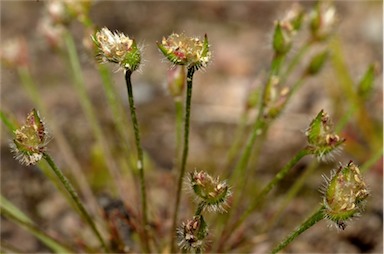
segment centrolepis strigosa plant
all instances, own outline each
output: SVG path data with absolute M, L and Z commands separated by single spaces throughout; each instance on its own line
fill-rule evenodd
M 376 65 L 371 65 L 361 80 L 356 84 L 344 85 L 346 99 L 354 103 L 351 108 L 344 100 L 334 104 L 348 107 L 348 114 L 340 118 L 340 109 L 315 104 L 303 113 L 289 107 L 292 101 L 302 100 L 299 93 L 310 79 L 324 93 L 325 87 L 321 73 L 331 63 L 341 74 L 337 81 L 346 82 L 353 79 L 346 77 L 333 37 L 340 19 L 333 4 L 320 1 L 308 9 L 296 3 L 279 19 L 272 24 L 270 47 L 271 59 L 260 59 L 266 67 L 256 88 L 248 93 L 236 136 L 221 125 L 210 132 L 203 126 L 204 136 L 199 131 L 200 123 L 194 116 L 205 113 L 201 103 L 192 113 L 192 91 L 209 89 L 208 79 L 193 79 L 198 75 L 209 77 L 214 50 L 228 38 L 217 38 L 219 33 L 209 32 L 201 37 L 175 32 L 145 47 L 139 33 L 103 26 L 99 30 L 90 15 L 92 7 L 89 1 L 46 1 L 47 8 L 40 26 L 43 37 L 66 65 L 77 101 L 86 119 L 82 134 L 88 134 L 93 143 L 81 142 L 83 154 L 79 155 L 66 131 L 57 122 L 56 110 L 50 110 L 47 100 L 34 80 L 32 68 L 33 61 L 28 56 L 28 45 L 23 38 L 16 43 L 5 43 L 0 56 L 5 66 L 16 69 L 26 94 L 36 109 L 30 111 L 22 124 L 16 124 L 15 117 L 2 110 L 0 117 L 12 136 L 10 149 L 13 156 L 21 165 L 45 174 L 61 193 L 68 204 L 79 217 L 77 230 L 74 236 L 56 229 L 62 225 L 42 227 L 33 221 L 40 210 L 24 213 L 5 197 L 1 197 L 1 215 L 27 230 L 54 252 L 155 253 L 252 252 L 261 240 L 266 242 L 262 246 L 273 247 L 270 243 L 277 242 L 277 246 L 264 251 L 276 253 L 284 249 L 301 234 L 324 218 L 340 230 L 346 230 L 353 219 L 361 215 L 371 193 L 362 174 L 382 156 L 382 149 L 369 156 L 359 157 L 364 152 L 349 149 L 348 153 L 356 163 L 350 161 L 325 176 L 319 208 L 281 242 L 276 241 L 275 226 L 285 232 L 274 206 L 281 201 L 280 214 L 284 213 L 295 197 L 300 197 L 302 185 L 310 178 L 321 179 L 321 167 L 339 160 L 343 148 L 348 147 L 355 137 L 349 133 L 346 124 L 357 119 L 367 140 L 364 145 L 374 151 L 378 142 L 375 126 L 366 113 L 365 104 L 371 96 L 377 71 Z M 165 103 L 174 103 L 175 111 L 174 134 L 164 136 L 165 143 L 158 143 L 147 136 L 149 132 L 158 135 L 158 125 L 147 120 L 153 120 L 134 95 L 140 95 L 141 82 L 132 82 L 132 74 L 140 72 L 143 77 L 152 71 L 142 67 L 146 57 L 143 50 L 151 47 L 157 52 L 158 62 L 169 62 L 168 69 L 164 74 L 169 95 Z M 305 115 L 307 125 L 298 137 L 301 147 L 294 155 L 268 151 L 280 133 L 289 136 L 298 125 L 292 115 Z M 86 85 L 99 80 L 106 95 L 106 103 L 95 102 Z M 221 154 L 208 145 L 210 138 L 221 141 L 227 138 L 233 146 L 223 148 L 229 153 Z M 74 38 L 70 25 L 74 20 L 83 26 L 83 48 L 78 45 L 78 38 Z M 123 98 L 114 84 L 123 74 L 128 96 Z M 14 252 L 24 252 L 23 248 L 1 241 L 2 249 Z M 91 77 L 84 69 L 83 61 L 87 55 L 96 74 Z M 164 144 L 174 147 L 173 158 L 166 158 Z M 204 146 L 208 148 L 194 158 L 189 152 Z M 200 163 L 209 164 L 210 172 L 190 169 L 200 167 Z M 290 127 L 279 124 L 279 117 L 287 116 Z M 339 122 L 335 127 L 323 107 Z M 106 105 L 111 114 L 104 118 L 102 106 Z M 193 202 L 183 197 L 184 190 L 192 196 Z M 158 163 L 160 157 L 171 163 Z M 155 114 L 162 114 L 155 104 Z M 166 125 L 174 125 L 167 117 Z M 45 121 L 52 129 L 48 133 Z M 312 121 L 307 121 L 308 116 L 313 116 Z M 57 165 L 51 154 L 55 154 Z M 149 69 L 158 67 L 150 64 Z M 56 145 L 52 151 L 47 148 Z

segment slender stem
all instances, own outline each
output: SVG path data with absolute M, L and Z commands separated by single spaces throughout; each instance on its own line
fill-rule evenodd
M 283 199 L 283 201 L 280 207 L 277 211 L 265 226 L 261 231 L 262 232 L 267 232 L 271 231 L 274 225 L 278 222 L 280 218 L 282 213 L 288 205 L 292 203 L 292 200 L 297 194 L 301 189 L 308 177 L 312 175 L 314 170 L 318 167 L 318 162 L 319 161 L 315 160 L 306 168 L 304 173 L 302 173 L 299 179 L 295 180 L 294 185 L 290 187 L 287 193 Z
M 55 121 L 51 121 L 51 126 L 53 134 L 62 153 L 65 160 L 68 164 L 72 174 L 77 182 L 81 192 L 91 209 L 94 214 L 98 214 L 98 205 L 95 197 L 87 180 L 85 175 L 81 169 L 80 164 L 78 160 L 75 156 L 67 140 L 67 139 L 59 128 L 57 128 Z M 31 75 L 30 70 L 26 67 L 19 67 L 17 70 L 19 76 L 21 80 L 22 85 L 29 97 L 38 108 L 41 113 L 47 117 L 49 117 L 47 110 L 48 108 L 42 99 L 35 83 Z
M 50 248 L 57 253 L 62 252 L 70 253 L 74 252 L 74 250 L 55 239 L 43 231 L 32 222 L 27 219 L 23 218 L 12 213 L 13 212 L 4 207 L 1 207 L 0 210 L 2 216 L 4 216 L 13 221 L 20 226 L 31 233 L 38 238 Z
M 289 170 L 293 168 L 302 158 L 311 153 L 306 149 L 302 149 L 278 172 L 275 176 L 262 190 L 253 201 L 251 205 L 248 208 L 243 214 L 235 225 L 232 230 L 234 230 L 240 226 L 246 219 L 257 207 L 264 199 L 267 195 L 278 182 L 279 182 L 288 174 Z
M 239 123 L 237 126 L 234 137 L 234 141 L 232 143 L 231 147 L 230 147 L 226 156 L 226 163 L 223 165 L 226 165 L 228 171 L 230 170 L 233 162 L 238 152 L 239 151 L 244 140 L 244 134 L 248 120 L 248 110 L 247 110 L 242 113 Z M 229 176 L 229 171 L 228 174 Z
M 199 203 L 195 213 L 195 217 L 196 216 L 202 215 L 201 214 L 204 209 L 206 205 L 207 204 L 203 201 Z
M 223 242 L 227 240 L 231 235 L 249 216 L 254 211 L 276 184 L 282 180 L 288 173 L 290 169 L 294 167 L 297 163 L 297 162 L 310 153 L 307 149 L 302 149 L 281 169 L 269 183 L 265 186 L 248 207 L 248 208 L 236 222 L 230 227 L 222 233 L 221 241 Z
M 360 167 L 360 171 L 363 173 L 364 173 L 370 169 L 381 157 L 382 159 L 383 153 L 383 147 L 382 147 L 376 151 L 368 160 L 366 160 L 364 164 Z
M 129 193 L 128 187 L 119 169 L 116 161 L 112 155 L 111 150 L 109 147 L 109 144 L 104 134 L 100 123 L 97 117 L 97 114 L 90 98 L 87 92 L 84 77 L 81 70 L 81 66 L 74 41 L 72 35 L 67 31 L 64 35 L 64 39 L 68 55 L 69 64 L 72 71 L 74 82 L 72 82 L 79 98 L 79 102 L 89 124 L 96 139 L 97 143 L 101 148 L 103 153 L 103 158 L 106 164 L 106 167 L 110 174 L 114 182 L 113 188 L 116 186 L 121 198 L 128 204 L 130 203 L 130 200 L 128 199 Z
M 289 75 L 291 74 L 294 69 L 298 65 L 310 48 L 313 45 L 314 41 L 310 40 L 300 48 L 296 54 L 288 64 L 288 66 L 286 70 L 281 76 L 280 84 L 281 82 L 283 85 Z
M 86 210 L 76 192 L 71 184 L 61 171 L 56 165 L 53 160 L 47 153 L 43 153 L 43 157 L 47 162 L 55 173 L 66 189 L 75 203 L 77 207 L 83 216 L 83 217 L 89 225 L 101 244 L 104 250 L 104 251 L 108 252 L 108 249 L 97 228 L 94 222 L 87 211 Z
M 180 173 L 178 181 L 175 204 L 174 209 L 172 226 L 170 234 L 171 234 L 171 241 L 170 239 L 171 247 L 171 252 L 175 252 L 174 246 L 175 234 L 177 225 L 178 209 L 180 204 L 182 184 L 185 172 L 189 146 L 189 130 L 190 120 L 191 106 L 192 90 L 193 76 L 195 71 L 194 68 L 189 68 L 187 75 L 187 91 L 185 111 L 184 134 L 184 145 L 181 164 Z
M 274 254 L 278 252 L 284 248 L 302 233 L 318 222 L 324 218 L 323 209 L 323 207 L 320 207 L 314 214 L 303 223 L 275 248 L 271 251 Z
M 132 86 L 131 79 L 132 72 L 129 70 L 125 70 L 125 78 L 127 87 L 129 103 L 130 105 L 130 110 L 133 127 L 135 136 L 135 140 L 137 152 L 137 167 L 139 174 L 141 190 L 141 208 L 143 228 L 144 246 L 144 252 L 150 252 L 149 244 L 148 239 L 148 234 L 147 229 L 148 231 L 147 205 L 146 186 L 145 182 L 144 169 L 144 163 L 143 152 L 141 144 L 140 133 L 139 126 L 136 114 L 134 99 Z
M 176 137 L 175 156 L 175 168 L 179 167 L 179 160 L 181 152 L 182 133 L 183 113 L 183 107 L 182 102 L 180 97 L 177 97 L 175 100 L 176 121 Z

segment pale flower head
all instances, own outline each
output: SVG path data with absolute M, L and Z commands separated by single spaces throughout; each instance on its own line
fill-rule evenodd
M 162 42 L 157 44 L 160 50 L 167 58 L 171 62 L 176 65 L 185 65 L 189 69 L 193 68 L 195 70 L 206 67 L 211 59 L 211 52 L 209 51 L 209 47 L 207 35 L 206 34 L 203 41 L 196 37 L 187 37 L 186 35 L 173 33 L 167 38 L 163 37 Z
M 34 108 L 27 116 L 25 124 L 18 129 L 14 131 L 14 136 L 13 143 L 11 143 L 11 150 L 14 154 L 14 158 L 24 165 L 33 165 L 42 159 L 44 153 L 49 139 L 48 133 L 47 133 L 43 122 L 40 117 L 38 112 Z
M 97 57 L 99 61 L 103 63 L 110 62 L 118 64 L 121 67 L 126 70 L 130 70 L 132 72 L 138 68 L 141 61 L 141 56 L 140 51 L 134 39 L 132 39 L 122 33 L 118 32 L 111 32 L 108 28 L 104 27 L 95 34 L 92 38 L 94 42 L 98 48 Z

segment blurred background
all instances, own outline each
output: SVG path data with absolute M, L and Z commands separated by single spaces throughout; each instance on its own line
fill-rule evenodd
M 271 43 L 274 21 L 283 16 L 294 2 L 288 1 L 224 1 L 185 1 L 166 2 L 158 1 L 96 1 L 91 4 L 90 17 L 97 26 L 120 31 L 136 39 L 143 50 L 143 63 L 140 72 L 135 72 L 132 77 L 143 144 L 149 163 L 151 184 L 150 191 L 157 213 L 162 210 L 168 218 L 168 197 L 173 185 L 171 180 L 175 145 L 174 103 L 166 88 L 169 65 L 154 43 L 174 32 L 203 37 L 207 32 L 214 60 L 204 71 L 197 71 L 194 80 L 188 170 L 205 169 L 218 176 L 224 170 L 226 153 L 231 145 L 236 127 L 245 108 L 248 94 L 254 89 L 263 85 L 273 53 Z M 99 165 L 101 149 L 97 146 L 73 86 L 72 74 L 65 59 L 64 43 L 44 23 L 47 15 L 46 1 L 1 1 L 1 51 L 4 56 L 20 40 L 24 42 L 25 58 L 23 64 L 27 65 L 50 117 L 42 115 L 48 127 L 55 121 L 55 128 L 61 130 L 96 193 L 109 193 L 108 186 L 103 183 L 103 166 Z M 259 160 L 251 163 L 251 180 L 261 184 L 269 179 L 300 149 L 306 144 L 305 131 L 311 120 L 322 109 L 329 113 L 335 124 L 343 117 L 351 106 L 331 60 L 316 77 L 309 79 L 291 101 L 285 111 L 271 127 Z M 383 6 L 381 1 L 335 1 L 338 23 L 336 34 L 339 40 L 345 64 L 353 81 L 358 82 L 370 64 L 377 63 L 378 71 L 373 91 L 365 106 L 376 129 L 382 129 Z M 12 157 L 8 147 L 11 136 L 2 124 L 1 133 L 1 193 L 52 234 L 65 235 L 78 234 L 78 220 L 52 185 L 37 168 L 20 166 Z M 382 251 L 382 159 L 378 160 L 364 175 L 371 190 L 366 212 L 343 232 L 330 231 L 325 222 L 315 226 L 290 245 L 285 251 L 302 252 L 374 253 Z M 371 144 L 371 140 L 360 133 L 358 120 L 352 117 L 341 135 L 347 138 L 344 149 L 333 162 L 321 163 L 283 215 L 284 219 L 277 222 L 272 233 L 249 236 L 253 245 L 248 251 L 263 253 L 302 221 L 321 200 L 318 190 L 322 183 L 321 174 L 327 174 L 341 162 L 353 160 L 358 166 L 368 160 L 378 147 Z M 74 37 L 88 93 L 104 132 L 112 147 L 122 141 L 114 133 L 113 116 L 109 109 L 93 53 L 89 47 L 91 42 L 90 33 L 76 20 L 67 25 Z M 21 122 L 35 105 L 22 85 L 17 67 L 3 63 L 1 67 L 1 110 Z M 285 191 L 314 159 L 305 158 L 271 196 L 274 202 L 266 202 L 260 213 L 254 216 L 250 228 L 256 227 L 274 214 L 283 200 Z M 48 251 L 41 243 L 12 223 L 2 219 L 1 238 L 17 245 L 22 242 L 22 249 L 28 252 Z M 112 75 L 115 87 L 129 116 L 125 84 L 122 72 L 114 71 Z M 67 173 L 68 165 L 54 137 L 49 145 L 49 152 Z M 297 51 L 306 34 L 295 38 L 293 52 Z M 316 3 L 303 0 L 302 4 L 307 10 Z M 190 197 L 183 197 L 183 206 L 191 206 Z M 113 72 L 117 67 L 108 65 Z

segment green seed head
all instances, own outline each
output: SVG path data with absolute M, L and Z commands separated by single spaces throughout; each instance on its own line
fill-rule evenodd
M 185 250 L 198 249 L 202 250 L 205 246 L 205 239 L 208 234 L 208 228 L 206 223 L 204 220 L 203 216 L 199 215 L 200 216 L 194 216 L 193 218 L 182 223 L 182 225 L 178 228 L 177 233 L 178 244 L 180 248 Z
M 229 187 L 225 181 L 220 181 L 217 177 L 217 179 L 212 178 L 210 175 L 203 171 L 198 172 L 196 171 L 190 174 L 189 179 L 189 183 L 194 193 L 200 201 L 202 201 L 205 203 L 205 207 L 210 211 L 216 212 L 217 211 L 221 212 L 225 211 L 224 207 L 227 205 L 227 201 L 231 194 Z
M 18 129 L 14 131 L 15 139 L 14 137 L 13 142 L 11 145 L 11 150 L 14 154 L 15 159 L 19 161 L 22 165 L 33 165 L 37 163 L 42 157 L 44 151 L 45 153 L 47 143 L 49 138 L 44 125 L 37 111 L 34 108 L 31 113 L 28 114 L 25 124 Z
M 340 166 L 336 173 L 332 174 L 330 179 L 323 177 L 327 180 L 324 190 L 324 196 L 323 200 L 325 209 L 323 210 L 326 217 L 337 224 L 340 228 L 344 229 L 346 225 L 346 221 L 358 215 L 363 209 L 364 203 L 363 201 L 369 196 L 369 192 L 357 166 L 351 161 L 345 166 Z
M 321 110 L 318 115 L 314 118 L 306 132 L 307 139 L 309 144 L 308 147 L 309 150 L 320 159 L 326 159 L 326 156 L 332 156 L 332 152 L 337 152 L 341 145 L 345 140 L 341 138 L 333 132 L 333 127 L 330 119 L 327 113 Z

